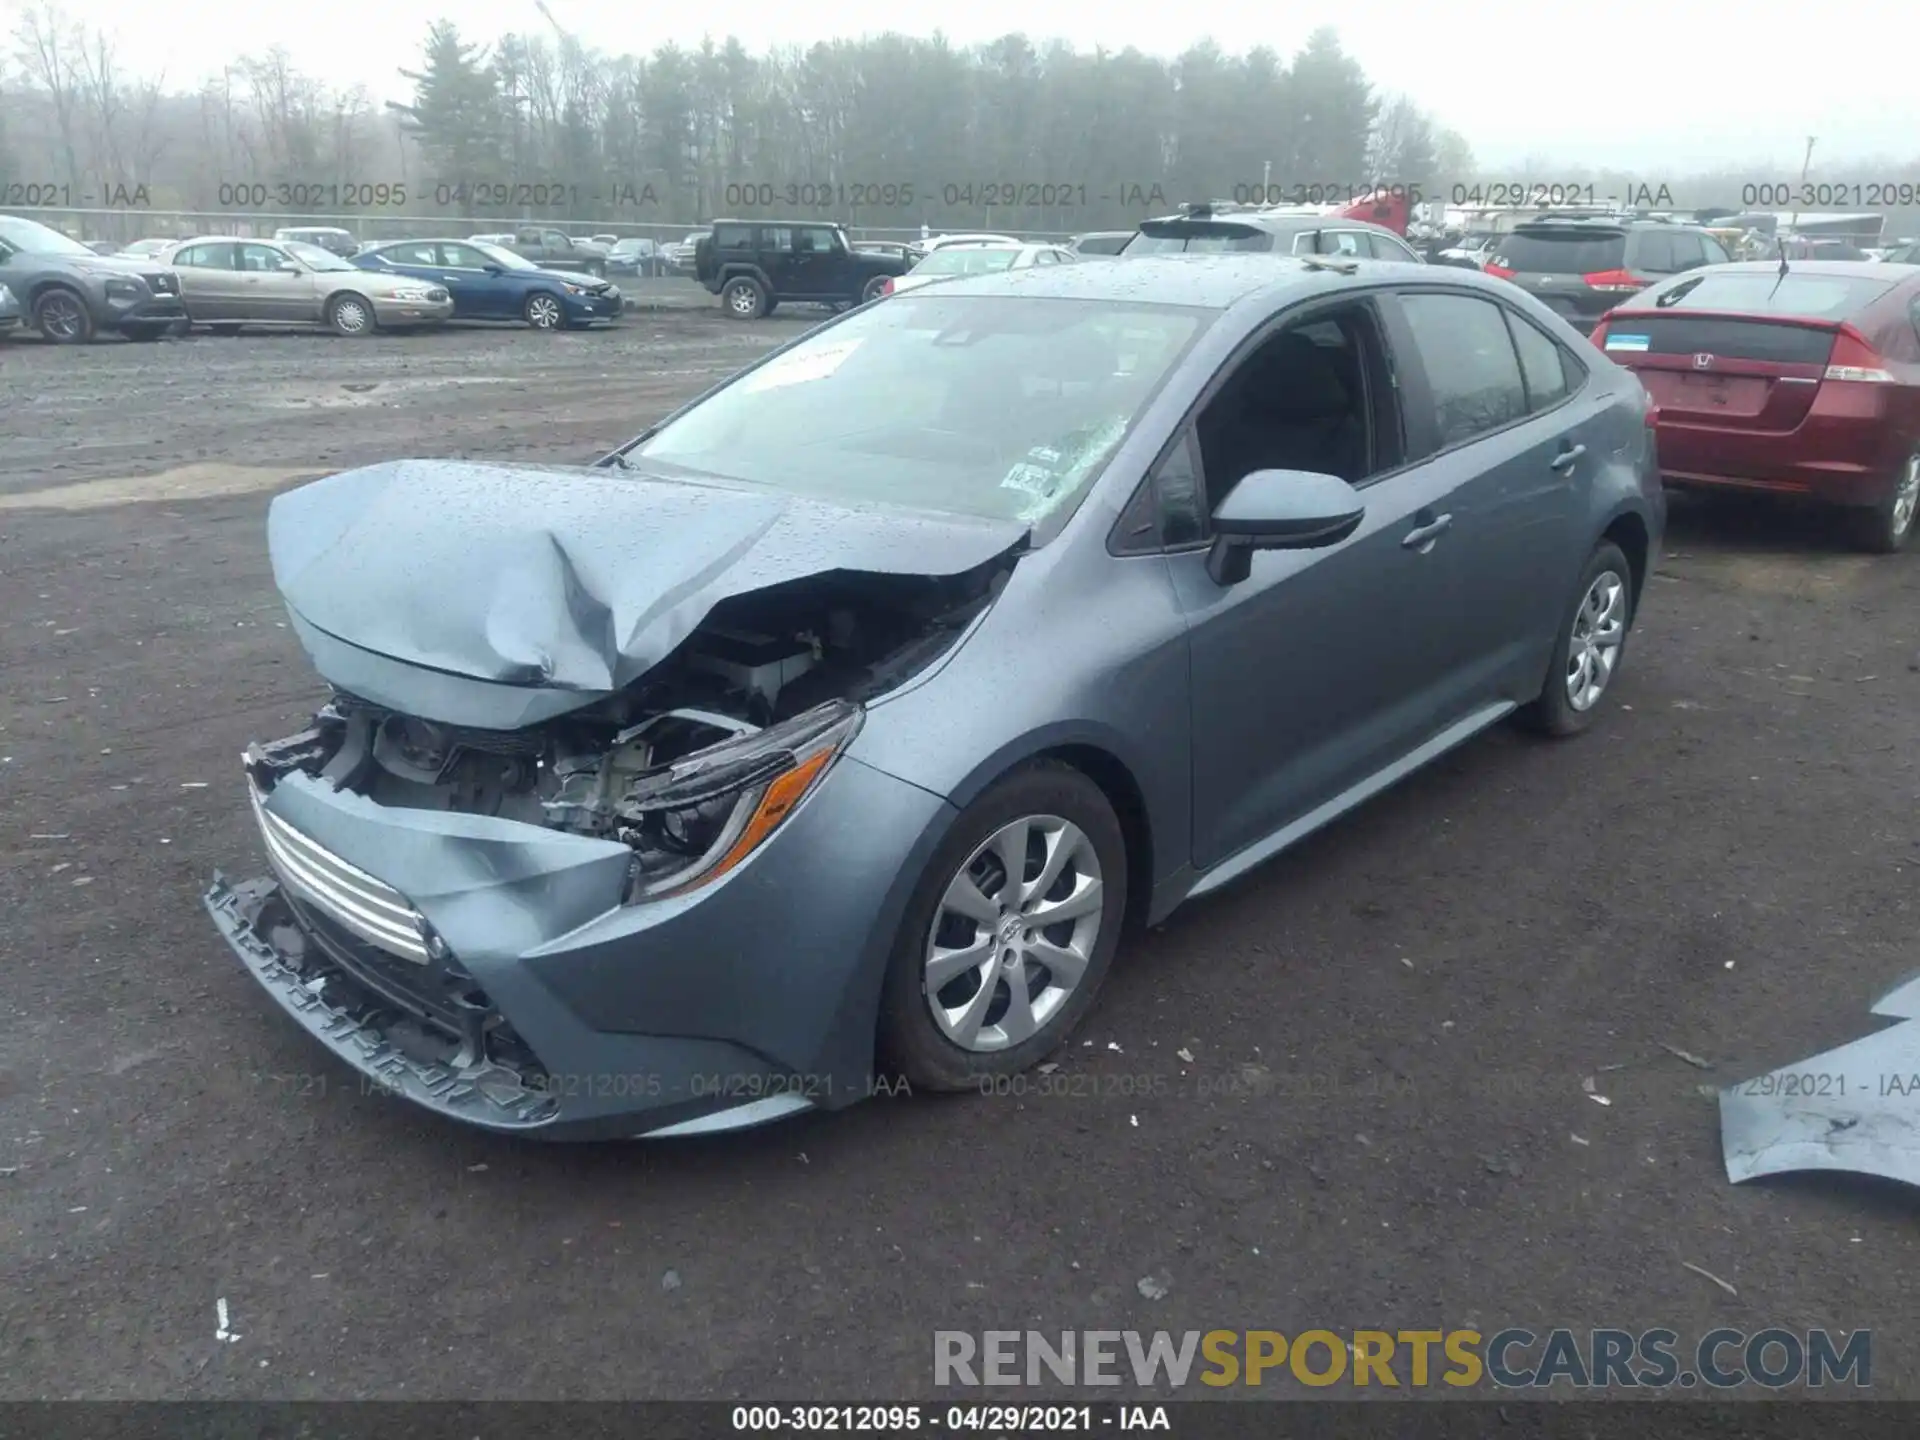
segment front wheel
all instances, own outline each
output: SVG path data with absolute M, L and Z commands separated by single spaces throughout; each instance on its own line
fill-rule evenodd
M 1633 576 L 1629 562 L 1616 544 L 1604 541 L 1594 551 L 1582 573 L 1572 611 L 1563 622 L 1542 694 L 1521 712 L 1525 722 L 1545 734 L 1562 737 L 1580 733 L 1592 723 L 1618 669 L 1632 619 Z
M 867 282 L 861 294 L 861 303 L 869 303 L 886 293 L 886 287 L 889 277 L 875 277 Z
M 908 903 L 883 989 L 878 1049 L 884 1066 L 929 1091 L 961 1091 L 1018 1074 L 1043 1060 L 1069 1036 L 1093 1004 L 1116 948 L 1127 900 L 1127 851 L 1119 820 L 1103 792 L 1083 772 L 1046 761 L 1006 776 L 969 805 L 936 850 Z
M 743 276 L 728 282 L 722 292 L 722 302 L 729 315 L 739 320 L 752 320 L 760 318 L 766 313 L 769 297 L 765 288 L 756 280 Z
M 553 331 L 562 327 L 566 318 L 559 298 L 548 292 L 537 292 L 527 297 L 523 312 L 527 324 L 536 330 Z
M 328 323 L 335 333 L 349 338 L 361 338 L 376 332 L 375 313 L 371 302 L 356 293 L 349 292 L 336 296 L 330 301 L 327 312 Z
M 1872 553 L 1889 554 L 1904 550 L 1913 532 L 1916 511 L 1920 509 L 1920 451 L 1908 458 L 1885 498 L 1877 506 L 1852 512 L 1849 517 L 1855 546 Z
M 47 290 L 35 301 L 32 313 L 35 326 L 45 340 L 55 344 L 81 344 L 93 339 L 94 322 L 84 300 L 72 290 L 55 287 Z

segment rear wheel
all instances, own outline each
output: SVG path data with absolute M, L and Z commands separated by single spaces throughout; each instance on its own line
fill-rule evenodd
M 1894 553 L 1904 549 L 1913 532 L 1916 512 L 1920 510 L 1920 451 L 1908 458 L 1887 495 L 1877 506 L 1852 512 L 1849 517 L 1853 541 L 1859 548 L 1874 553 Z
M 1119 821 L 1101 789 L 1077 769 L 1049 761 L 1012 773 L 969 804 L 937 849 L 910 899 L 886 977 L 878 1039 L 883 1066 L 927 1090 L 960 1091 L 1025 1071 L 1059 1047 L 1090 1009 L 1112 960 L 1126 906 L 1127 852 Z
M 722 292 L 723 305 L 730 316 L 742 320 L 753 320 L 766 315 L 770 298 L 764 286 L 751 277 L 741 276 L 727 283 Z
M 46 290 L 35 300 L 32 313 L 35 326 L 45 340 L 55 344 L 82 344 L 92 339 L 94 332 L 93 320 L 84 300 L 72 290 L 56 286 Z
M 1590 726 L 1618 670 L 1632 618 L 1633 580 L 1631 567 L 1621 549 L 1605 540 L 1594 551 L 1582 573 L 1571 612 L 1564 618 L 1542 694 L 1520 713 L 1524 721 L 1539 732 L 1558 737 L 1574 735 Z

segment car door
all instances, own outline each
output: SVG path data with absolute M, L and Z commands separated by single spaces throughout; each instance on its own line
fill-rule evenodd
M 792 228 L 792 254 L 787 266 L 788 278 L 781 292 L 816 297 L 840 297 L 859 294 L 860 284 L 855 275 L 851 252 L 841 250 L 831 226 L 797 226 Z
M 177 251 L 170 265 L 180 278 L 183 304 L 191 321 L 198 324 L 234 322 L 240 317 L 243 283 L 237 267 L 236 246 L 232 241 L 191 243 Z
M 431 246 L 420 247 L 432 251 L 438 264 L 423 275 L 444 286 L 454 300 L 454 318 L 492 320 L 519 317 L 519 306 L 516 288 L 501 275 L 489 274 L 486 267 L 491 263 L 483 252 L 461 243 L 444 241 Z
M 1202 869 L 1264 851 L 1291 827 L 1312 825 L 1314 813 L 1380 777 L 1459 717 L 1440 702 L 1450 687 L 1440 639 L 1454 607 L 1446 534 L 1434 522 L 1449 509 L 1452 475 L 1406 459 L 1396 365 L 1373 301 L 1342 298 L 1285 316 L 1223 372 L 1188 432 L 1159 465 L 1154 482 L 1175 497 L 1168 567 L 1190 630 L 1194 865 Z M 1264 346 L 1288 331 L 1328 348 L 1328 331 L 1348 337 L 1365 458 L 1351 468 L 1367 512 L 1358 530 L 1340 543 L 1320 549 L 1255 551 L 1247 580 L 1223 587 L 1208 575 L 1206 518 L 1229 488 L 1224 447 L 1205 438 L 1215 406 L 1232 406 L 1241 369 L 1261 365 Z M 1183 545 L 1181 524 L 1194 533 Z
M 274 245 L 258 242 L 243 242 L 237 245 L 242 318 L 258 323 L 313 323 L 318 317 L 312 274 L 287 252 Z
M 1402 374 L 1409 446 L 1448 497 L 1443 512 L 1450 526 L 1444 543 L 1456 609 L 1440 640 L 1452 687 L 1445 706 L 1458 714 L 1504 699 L 1519 703 L 1537 693 L 1543 641 L 1554 633 L 1578 564 L 1578 521 L 1599 455 L 1598 419 L 1604 404 L 1582 361 L 1519 310 L 1484 294 L 1407 288 L 1385 303 L 1390 336 L 1409 361 Z

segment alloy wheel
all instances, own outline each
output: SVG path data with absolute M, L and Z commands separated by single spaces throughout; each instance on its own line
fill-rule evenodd
M 730 296 L 730 303 L 733 310 L 739 316 L 751 318 L 758 308 L 758 298 L 750 287 L 743 285 L 735 287 Z
M 1605 691 L 1619 659 L 1626 629 L 1627 590 L 1623 577 L 1608 569 L 1594 579 L 1575 614 L 1569 646 L 1565 682 L 1569 706 L 1580 713 L 1591 709 Z
M 1911 527 L 1920 504 L 1920 452 L 1909 458 L 1896 489 L 1891 515 L 1891 533 L 1896 540 L 1904 536 Z
M 56 291 L 42 300 L 36 311 L 38 327 L 46 338 L 62 342 L 76 341 L 84 335 L 86 320 L 79 301 L 65 292 Z
M 559 305 L 550 295 L 537 295 L 529 299 L 527 317 L 530 325 L 535 328 L 544 329 L 558 328 L 562 318 Z
M 926 947 L 923 991 L 940 1033 L 965 1050 L 977 1053 L 1005 1050 L 1029 1039 L 1057 1015 L 1084 978 L 1100 934 L 1104 901 L 1100 861 L 1090 837 L 1077 826 L 1057 816 L 1037 815 L 1019 818 L 999 828 L 975 850 L 947 887 L 937 907 Z

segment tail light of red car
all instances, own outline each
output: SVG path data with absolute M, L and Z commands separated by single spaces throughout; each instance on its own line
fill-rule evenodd
M 1589 335 L 1590 342 L 1597 348 L 1604 351 L 1608 328 L 1609 316 L 1604 314 Z
M 1647 288 L 1653 281 L 1636 276 L 1625 269 L 1590 273 L 1582 276 L 1583 281 L 1590 289 L 1604 293 L 1634 293 Z
M 1493 261 L 1489 261 L 1482 266 L 1485 273 L 1504 279 L 1511 279 L 1515 273 L 1512 269 L 1504 267 Z
M 1895 383 L 1895 376 L 1887 369 L 1885 360 L 1859 332 L 1849 325 L 1841 325 L 1825 373 L 1826 380 L 1881 384 Z

